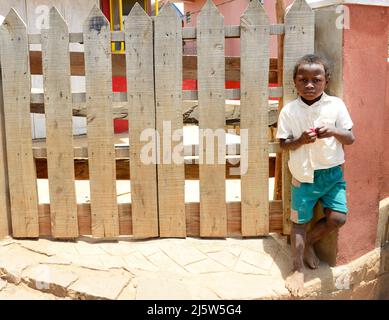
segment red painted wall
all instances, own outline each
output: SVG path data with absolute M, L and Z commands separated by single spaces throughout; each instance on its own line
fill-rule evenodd
M 350 29 L 344 31 L 343 73 L 344 89 L 344 99 L 353 119 L 356 142 L 352 145 L 346 147 L 345 178 L 347 182 L 347 188 L 348 204 L 350 211 L 347 223 L 339 232 L 337 264 L 346 263 L 366 253 L 374 248 L 376 237 L 379 201 L 383 195 L 383 180 L 388 177 L 388 164 L 384 164 L 384 156 L 389 159 L 387 150 L 384 153 L 384 146 L 388 147 L 388 122 L 385 126 L 385 116 L 388 121 L 388 100 L 387 73 L 388 36 L 387 34 L 389 9 L 381 7 L 354 5 L 349 5 L 350 11 Z
M 386 81 L 386 89 L 385 120 L 386 125 L 384 127 L 382 140 L 385 145 L 384 150 L 382 170 L 383 174 L 381 186 L 381 194 L 380 198 L 383 199 L 389 196 L 389 124 L 389 68 L 389 60 L 387 64 Z M 388 30 L 389 28 L 389 8 L 387 14 L 388 26 Z M 386 31 L 389 33 L 389 30 Z
M 384 121 L 386 124 L 383 129 L 383 133 L 382 140 L 384 143 L 384 152 L 383 157 L 382 170 L 383 174 L 381 184 L 381 193 L 380 198 L 383 199 L 389 196 L 389 58 L 387 62 L 386 75 L 386 87 L 385 110 L 385 119 Z M 389 38 L 388 40 L 389 32 L 389 8 L 387 8 L 387 30 L 386 28 L 388 43 L 389 47 Z M 388 53 L 388 59 L 389 57 L 389 51 Z

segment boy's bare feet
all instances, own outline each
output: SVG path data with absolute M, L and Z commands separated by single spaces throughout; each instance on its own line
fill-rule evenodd
M 295 297 L 300 297 L 303 295 L 304 287 L 304 275 L 302 271 L 295 270 L 286 280 L 285 287 L 290 291 L 291 295 Z
M 308 266 L 312 269 L 317 269 L 320 263 L 320 261 L 318 257 L 316 255 L 312 244 L 307 244 L 304 253 L 304 260 Z

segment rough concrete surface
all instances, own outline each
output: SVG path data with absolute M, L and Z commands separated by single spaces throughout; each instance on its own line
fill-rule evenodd
M 244 239 L 231 238 L 223 239 L 200 239 L 196 238 L 176 239 L 158 239 L 141 241 L 125 238 L 114 241 L 103 241 L 85 237 L 73 242 L 56 241 L 44 239 L 34 240 L 17 240 L 9 238 L 0 241 L 0 299 L 143 299 L 186 299 L 190 300 L 205 299 L 217 300 L 222 299 L 291 299 L 289 293 L 284 286 L 285 279 L 291 269 L 290 251 L 285 237 L 275 234 L 269 237 Z M 389 299 L 388 254 L 389 248 L 376 249 L 346 265 L 332 268 L 323 262 L 318 270 L 307 270 L 306 281 L 306 291 L 302 299 Z

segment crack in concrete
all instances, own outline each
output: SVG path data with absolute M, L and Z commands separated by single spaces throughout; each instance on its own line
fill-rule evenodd
M 138 251 L 147 261 L 159 270 L 160 268 L 156 265 L 150 260 L 149 261 L 148 257 L 143 254 L 142 253 Z
M 48 256 L 46 257 L 51 257 L 56 255 L 55 253 L 51 254 L 43 251 L 41 251 L 27 247 L 26 246 L 22 244 L 17 244 L 21 247 L 27 250 L 38 254 Z
M 123 286 L 123 287 L 114 299 L 115 300 L 119 299 L 118 298 L 125 289 L 126 287 L 127 289 L 127 286 L 131 283 L 133 279 L 130 278 Z
M 185 273 L 188 273 L 188 269 L 187 271 L 181 264 L 179 264 L 174 260 L 167 254 L 162 250 L 160 252 L 156 252 L 155 254 L 160 253 L 164 255 L 168 260 L 180 269 Z M 153 255 L 148 256 L 150 257 Z
M 196 263 L 209 259 L 210 259 L 212 258 L 205 257 L 203 258 L 202 258 L 198 260 L 193 261 L 183 265 L 185 267 L 189 266 Z

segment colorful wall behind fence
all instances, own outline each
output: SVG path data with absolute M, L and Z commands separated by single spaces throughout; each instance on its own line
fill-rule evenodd
M 224 21 L 225 25 L 240 25 L 240 17 L 248 6 L 249 0 L 235 0 L 231 1 L 225 0 L 214 0 L 214 2 L 218 7 L 219 10 L 224 17 Z M 191 12 L 191 18 L 189 23 L 185 23 L 185 26 L 196 26 L 197 17 L 199 12 L 207 0 L 198 0 L 200 1 L 189 2 L 185 2 L 184 7 L 185 12 Z M 226 56 L 240 56 L 240 44 L 239 39 L 227 39 L 225 47 Z M 275 0 L 266 0 L 264 3 L 264 7 L 269 17 L 270 23 L 274 24 L 276 21 Z M 276 36 L 271 36 L 270 42 L 270 57 L 277 58 L 277 40 Z M 284 0 L 286 7 L 293 2 L 293 0 Z

